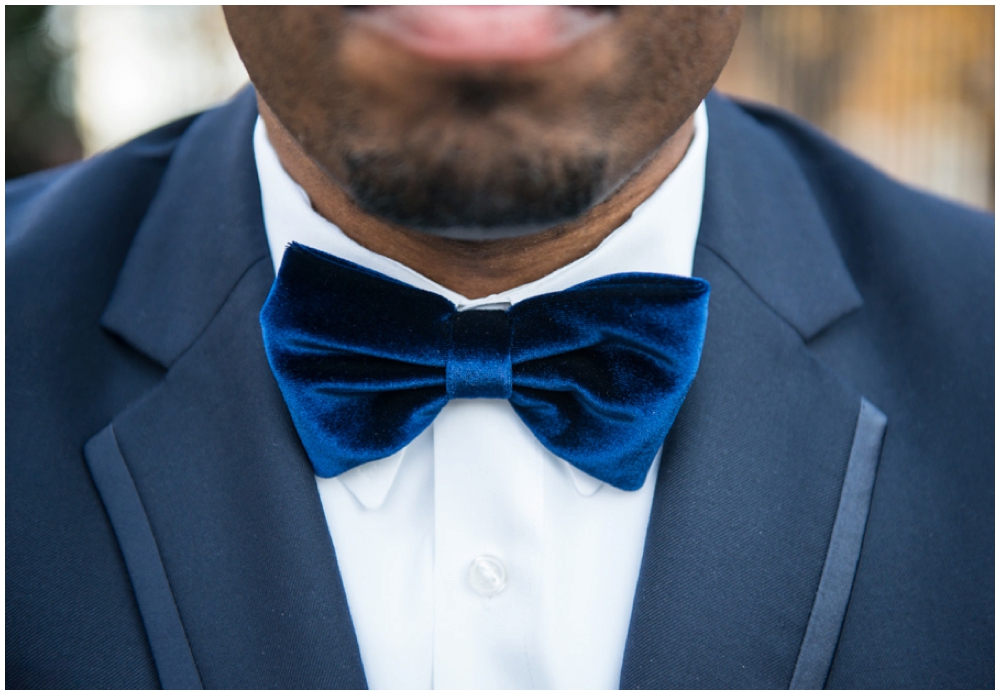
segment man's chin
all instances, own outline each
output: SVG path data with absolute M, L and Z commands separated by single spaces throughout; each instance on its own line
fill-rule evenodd
M 589 198 L 585 201 L 577 200 L 571 205 L 563 205 L 547 210 L 534 209 L 531 215 L 511 214 L 511 210 L 497 210 L 493 214 L 479 206 L 470 206 L 469 211 L 457 210 L 452 207 L 444 210 L 432 205 L 425 208 L 414 208 L 410 206 L 395 207 L 384 198 L 375 205 L 366 204 L 367 201 L 355 199 L 355 204 L 366 212 L 396 227 L 439 238 L 473 242 L 481 242 L 528 237 L 551 231 L 579 219 L 591 209 L 596 201 Z
M 404 158 L 355 158 L 348 163 L 347 190 L 359 208 L 394 225 L 438 237 L 472 241 L 484 241 L 522 237 L 537 234 L 580 218 L 596 204 L 607 191 L 604 156 L 559 159 L 543 157 L 536 159 L 529 157 L 516 158 L 507 166 L 475 171 L 451 167 L 419 166 Z

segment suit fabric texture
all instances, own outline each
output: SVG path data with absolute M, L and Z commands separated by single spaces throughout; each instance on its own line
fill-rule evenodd
M 714 93 L 707 100 L 710 131 L 704 205 L 693 271 L 713 286 L 700 369 L 665 443 L 621 674 L 622 688 L 910 688 L 993 688 L 994 676 L 994 344 L 993 217 L 903 187 L 840 149 L 810 127 L 773 109 L 736 104 Z M 312 471 L 267 363 L 257 317 L 273 281 L 251 141 L 257 108 L 249 88 L 221 108 L 179 121 L 90 160 L 7 184 L 6 685 L 17 688 L 364 688 L 364 671 Z

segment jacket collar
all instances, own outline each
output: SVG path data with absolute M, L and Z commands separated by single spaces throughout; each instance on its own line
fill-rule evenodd
M 178 144 L 157 193 L 135 237 L 102 320 L 103 326 L 164 367 L 170 367 L 203 331 L 246 271 L 256 262 L 269 254 L 264 231 L 259 188 L 251 143 L 251 132 L 257 117 L 255 92 L 249 87 L 239 92 L 227 106 L 206 113 L 195 120 Z
M 707 99 L 710 133 L 703 214 L 698 244 L 716 253 L 778 314 L 808 340 L 836 320 L 861 306 L 862 300 L 836 246 L 828 226 L 799 166 L 775 135 L 742 112 L 738 106 L 712 92 Z

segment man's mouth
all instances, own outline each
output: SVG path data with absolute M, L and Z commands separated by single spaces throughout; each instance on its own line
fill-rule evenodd
M 599 6 L 351 6 L 349 15 L 354 21 L 417 56 L 438 62 L 485 64 L 538 62 L 555 57 L 610 23 L 616 14 L 612 7 Z

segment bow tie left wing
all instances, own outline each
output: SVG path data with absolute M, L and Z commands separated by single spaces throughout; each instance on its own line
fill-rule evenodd
M 366 462 L 387 457 L 405 446 L 431 423 L 448 399 L 444 386 L 453 305 L 445 299 L 304 246 L 293 244 L 286 251 L 279 273 L 260 315 L 266 353 L 295 425 L 318 476 L 329 478 Z

